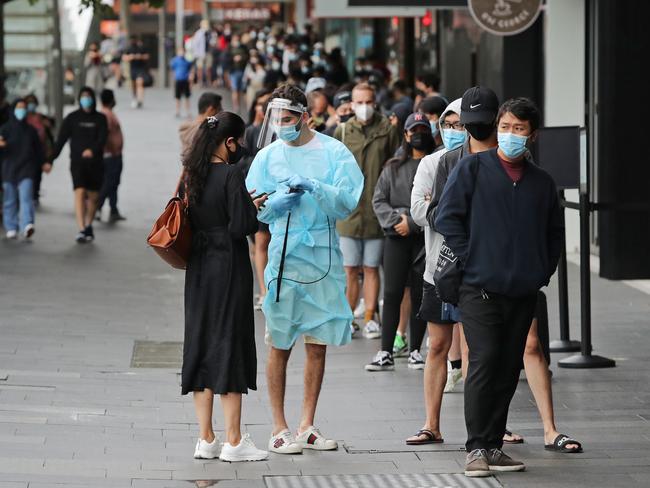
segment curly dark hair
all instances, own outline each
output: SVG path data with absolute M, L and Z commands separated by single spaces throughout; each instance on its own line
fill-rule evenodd
M 305 108 L 308 105 L 307 98 L 305 94 L 301 89 L 294 85 L 288 83 L 284 83 L 279 86 L 275 89 L 271 95 L 271 99 L 278 98 L 288 99 L 293 103 L 302 104 Z
M 201 200 L 212 158 L 218 147 L 225 141 L 230 138 L 238 139 L 242 137 L 245 131 L 245 124 L 239 115 L 229 112 L 221 112 L 215 116 L 209 117 L 201 123 L 193 140 L 191 148 L 184 154 L 183 163 L 185 170 L 185 184 L 189 199 L 190 206 L 198 204 Z

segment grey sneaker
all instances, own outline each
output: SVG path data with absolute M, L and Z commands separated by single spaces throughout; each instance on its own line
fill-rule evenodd
M 475 449 L 467 454 L 464 474 L 468 477 L 487 477 L 491 475 L 487 457 L 487 451 L 484 449 Z
M 496 448 L 488 450 L 487 457 L 488 464 L 491 471 L 509 472 L 524 471 L 526 465 L 522 462 L 514 460 L 500 449 Z

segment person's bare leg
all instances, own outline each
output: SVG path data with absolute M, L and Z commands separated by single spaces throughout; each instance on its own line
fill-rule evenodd
M 82 188 L 78 188 L 74 190 L 74 199 L 75 219 L 78 226 L 79 230 L 84 230 L 85 226 L 86 192 L 86 190 Z
M 232 446 L 237 446 L 241 440 L 241 422 L 242 400 L 242 393 L 234 393 L 230 393 L 220 395 L 221 403 L 224 415 L 225 442 L 229 443 Z
M 191 117 L 190 100 L 189 96 L 188 98 L 187 96 L 185 99 L 185 107 L 186 115 L 189 119 Z
M 269 395 L 273 418 L 273 429 L 272 434 L 275 435 L 288 428 L 285 415 L 284 407 L 284 403 L 286 387 L 286 374 L 287 364 L 292 350 L 282 350 L 271 347 L 269 353 L 266 371 Z
M 87 198 L 85 204 L 84 227 L 92 224 L 97 209 L 98 203 L 98 192 L 92 191 L 87 191 Z
M 373 311 L 374 313 L 377 309 L 379 291 L 380 289 L 380 281 L 379 268 L 371 267 L 363 267 L 364 274 L 363 293 L 366 312 Z
M 209 389 L 205 389 L 202 391 L 195 391 L 193 394 L 194 405 L 197 418 L 199 425 L 199 435 L 202 440 L 212 443 L 215 438 L 215 436 L 212 425 L 212 420 L 214 393 Z
M 460 332 L 460 328 L 459 324 L 453 324 L 453 331 L 452 340 L 448 356 L 449 361 L 454 361 L 462 359 L 461 350 Z
M 141 105 L 144 101 L 144 89 L 145 91 L 144 85 L 144 81 L 141 77 L 136 80 L 137 92 L 137 100 Z
M 553 405 L 551 380 L 548 368 L 548 364 L 544 355 L 538 335 L 538 324 L 537 319 L 533 319 L 527 339 L 524 357 L 524 366 L 528 383 L 535 400 L 544 428 L 544 438 L 545 444 L 552 444 L 553 442 L 560 433 L 557 431 L 554 419 L 554 409 Z M 574 444 L 566 444 L 565 447 L 569 449 L 577 448 L 578 446 Z
M 468 355 L 469 357 L 469 349 L 465 337 L 462 325 L 460 322 L 455 325 L 458 327 L 461 353 L 462 363 L 461 367 L 463 380 L 465 380 L 467 376 L 467 372 L 469 363 Z
M 258 283 L 261 295 L 265 296 L 267 291 L 266 288 L 266 284 L 264 278 L 264 271 L 268 262 L 268 248 L 271 236 L 269 232 L 263 231 L 258 231 L 255 235 L 255 244 L 254 246 L 255 250 L 254 259 Z
M 319 396 L 321 389 L 324 374 L 327 348 L 325 345 L 311 344 L 305 344 L 306 358 L 304 373 L 304 394 L 302 412 L 302 416 L 298 430 L 299 434 L 303 432 L 309 427 L 314 425 L 314 419 Z
M 406 287 L 404 290 L 404 293 L 400 307 L 400 317 L 397 332 L 403 337 L 405 336 L 406 332 L 408 326 L 411 313 L 412 305 L 410 291 L 410 287 Z
M 426 414 L 426 419 L 423 429 L 429 430 L 434 433 L 437 437 L 441 437 L 440 426 L 440 413 L 444 389 L 447 378 L 447 358 L 452 340 L 453 330 L 452 326 L 428 323 L 429 343 L 429 347 L 424 372 L 424 394 Z M 413 436 L 408 439 L 413 440 L 424 439 L 426 436 Z
M 180 99 L 176 99 L 176 116 L 179 117 L 180 117 L 181 113 L 181 101 Z
M 358 304 L 360 291 L 359 277 L 360 267 L 351 267 L 345 266 L 346 280 L 346 295 L 349 304 L 353 312 Z
M 137 80 L 133 79 L 131 81 L 132 94 L 134 99 L 137 99 Z

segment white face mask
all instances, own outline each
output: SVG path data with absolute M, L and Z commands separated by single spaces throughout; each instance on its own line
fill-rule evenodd
M 355 106 L 354 111 L 356 116 L 361 122 L 365 122 L 369 120 L 373 116 L 374 112 L 374 107 L 371 105 L 360 104 Z

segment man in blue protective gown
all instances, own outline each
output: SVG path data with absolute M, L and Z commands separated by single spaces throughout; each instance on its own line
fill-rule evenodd
M 274 91 L 269 102 L 258 145 L 262 148 L 253 161 L 246 181 L 247 187 L 258 195 L 265 193 L 270 196 L 257 217 L 270 226 L 269 261 L 264 274 L 268 290 L 262 309 L 266 318 L 266 342 L 270 347 L 267 369 L 267 378 L 274 423 L 269 451 L 285 454 L 299 454 L 304 449 L 327 450 L 337 449 L 337 442 L 322 435 L 314 426 L 314 418 L 324 372 L 327 345 L 341 346 L 351 342 L 350 326 L 353 316 L 345 294 L 346 280 L 336 230 L 336 220 L 346 218 L 356 207 L 363 188 L 363 176 L 351 152 L 339 141 L 308 129 L 307 97 L 298 87 L 284 84 Z M 306 352 L 302 417 L 295 438 L 289 430 L 284 411 L 284 402 L 287 365 L 291 351 L 299 336 L 303 336 Z

